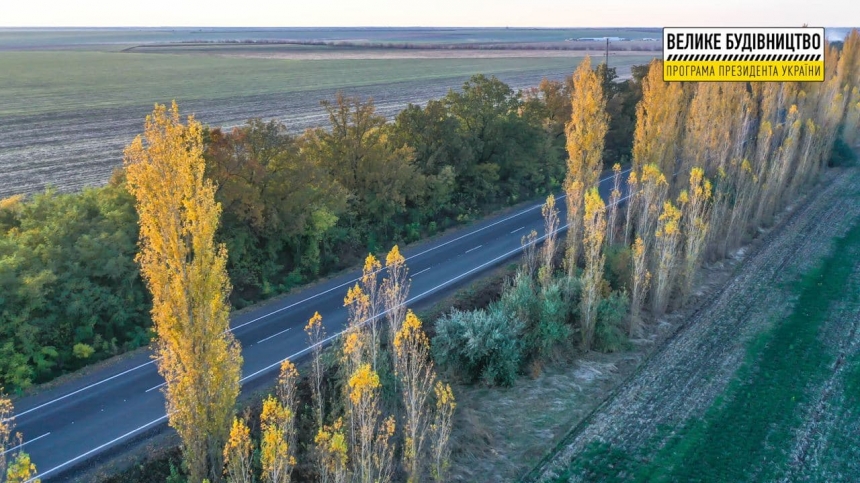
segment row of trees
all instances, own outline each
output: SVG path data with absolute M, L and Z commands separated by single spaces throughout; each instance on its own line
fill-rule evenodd
M 496 79 L 476 75 L 460 90 L 422 106 L 410 105 L 389 122 L 376 113 L 372 102 L 340 96 L 325 105 L 330 125 L 294 136 L 281 123 L 253 120 L 229 132 L 201 127 L 204 176 L 213 183 L 215 200 L 222 205 L 221 222 L 215 236 L 231 253 L 227 261 L 231 304 L 240 307 L 359 262 L 361 254 L 398 242 L 408 242 L 478 216 L 491 209 L 542 194 L 560 186 L 564 176 L 564 116 L 570 117 L 570 82 L 546 82 L 522 95 Z M 20 196 L 0 200 L 0 383 L 14 391 L 148 343 L 154 332 L 149 312 L 152 302 L 134 260 L 138 252 L 138 216 L 122 169 L 104 186 L 69 195 L 50 191 L 27 198 Z M 617 133 L 619 153 L 628 153 L 632 144 L 632 118 L 619 113 L 634 111 L 638 82 L 608 83 L 615 91 L 607 105 L 613 119 L 628 119 L 608 131 Z M 615 75 L 609 68 L 606 80 Z
M 840 50 L 828 47 L 824 83 L 663 83 L 661 61 L 651 62 L 642 81 L 642 98 L 637 107 L 630 174 L 624 184 L 618 164 L 607 204 L 597 189 L 611 123 L 607 111 L 607 93 L 601 68 L 593 70 L 587 58 L 570 78 L 571 110 L 564 128 L 569 156 L 565 181 L 567 237 L 560 248 L 556 240 L 559 222 L 553 196 L 544 205 L 545 230 L 540 254 L 536 250 L 537 232 L 523 239 L 525 254 L 522 267 L 504 289 L 500 300 L 487 308 L 466 313 L 455 311 L 437 321 L 434 352 L 440 364 L 467 379 L 510 386 L 525 364 L 546 359 L 552 348 L 578 341 L 581 350 L 617 350 L 625 337 L 642 335 L 643 308 L 658 317 L 673 304 L 683 304 L 691 294 L 701 262 L 725 257 L 760 228 L 773 224 L 776 213 L 810 186 L 841 144 L 857 145 L 860 113 L 860 35 L 853 30 Z M 544 98 L 550 100 L 555 93 L 544 84 Z M 562 264 L 554 265 L 561 251 Z
M 298 370 L 287 360 L 282 365 L 275 395 L 262 402 L 259 443 L 253 441 L 246 421 L 235 417 L 242 362 L 240 348 L 229 329 L 227 248 L 215 240 L 221 213 L 214 184 L 205 175 L 203 128 L 192 116 L 183 124 L 175 102 L 170 110 L 159 104 L 147 119 L 144 134 L 127 147 L 125 154 L 128 189 L 135 199 L 140 226 L 140 250 L 137 260 L 152 298 L 156 364 L 165 381 L 168 421 L 182 439 L 183 467 L 190 481 L 255 481 L 288 482 L 297 463 L 299 436 L 297 417 L 305 405 L 297 396 Z M 451 388 L 437 379 L 427 338 L 417 317 L 405 307 L 410 284 L 404 259 L 395 245 L 386 258 L 384 281 L 378 282 L 383 266 L 373 255 L 367 256 L 361 281 L 349 290 L 344 301 L 349 310 L 348 330 L 341 339 L 340 357 L 334 365 L 339 376 L 328 382 L 321 351 L 326 338 L 319 313 L 310 320 L 306 329 L 312 350 L 310 418 L 316 430 L 313 442 L 305 441 L 320 481 L 335 481 L 386 482 L 402 471 L 410 481 L 444 480 L 455 404 Z M 386 378 L 401 397 L 384 399 L 382 390 Z
M 570 82 L 545 82 L 521 95 L 499 80 L 478 75 L 440 100 L 431 100 L 424 106 L 410 105 L 389 122 L 375 111 L 373 103 L 338 95 L 333 102 L 323 102 L 329 118 L 329 127 L 309 130 L 299 136 L 290 135 L 282 123 L 255 121 L 227 133 L 215 128 L 207 133 L 207 174 L 218 186 L 217 198 L 224 207 L 224 223 L 220 234 L 232 254 L 228 267 L 235 288 L 233 302 L 239 304 L 286 289 L 305 280 L 356 263 L 360 255 L 397 241 L 409 242 L 462 221 L 473 219 L 493 207 L 519 202 L 559 187 L 564 177 L 564 131 L 558 120 L 570 116 Z M 610 112 L 616 122 L 610 128 L 614 156 L 630 155 L 633 119 L 639 90 L 637 81 L 613 82 L 615 70 L 605 68 L 604 83 L 612 89 Z
M 283 362 L 275 396 L 267 397 L 262 406 L 259 442 L 254 441 L 246 419 L 235 419 L 224 452 L 227 480 L 233 482 L 271 481 L 288 482 L 294 468 L 300 465 L 306 478 L 312 475 L 321 482 L 385 482 L 404 477 L 408 481 L 445 481 L 449 465 L 449 444 L 456 404 L 450 386 L 438 380 L 430 352 L 430 344 L 419 319 L 403 305 L 409 290 L 406 263 L 395 246 L 386 259 L 387 276 L 380 285 L 378 278 L 382 266 L 372 255 L 367 258 L 361 281 L 349 290 L 344 302 L 349 308 L 348 328 L 331 352 L 335 356 L 326 362 L 322 344 L 326 337 L 321 316 L 316 312 L 305 328 L 312 349 L 309 375 L 310 401 L 301 401 L 296 396 L 297 371 L 289 361 Z M 304 434 L 297 428 L 300 415 L 307 417 L 313 430 Z M 259 458 L 253 458 L 257 445 Z

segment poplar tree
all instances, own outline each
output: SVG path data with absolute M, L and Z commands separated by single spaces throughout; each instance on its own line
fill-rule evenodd
M 224 472 L 229 483 L 251 483 L 253 480 L 252 467 L 252 458 L 253 448 L 250 436 L 250 430 L 244 420 L 239 418 L 234 418 L 228 439 L 223 450 L 223 455 L 225 466 Z
M 6 474 L 6 469 L 7 465 L 6 456 L 12 437 L 15 423 L 14 420 L 14 408 L 10 399 L 0 389 L 0 477 Z
M 654 244 L 654 233 L 662 205 L 668 194 L 668 183 L 665 176 L 655 163 L 642 166 L 638 179 L 638 189 L 634 209 L 637 213 L 636 218 L 636 236 L 643 238 L 647 250 Z
M 316 311 L 304 329 L 308 336 L 309 345 L 312 349 L 310 383 L 313 403 L 312 403 L 317 429 L 319 430 L 323 428 L 325 406 L 324 408 L 323 380 L 325 371 L 321 358 L 323 346 L 322 342 L 325 338 L 325 329 L 322 323 L 322 316 Z
M 568 209 L 567 215 L 568 227 L 566 258 L 568 277 L 573 277 L 577 258 L 577 243 L 581 237 L 583 196 L 586 190 L 597 184 L 600 176 L 605 138 L 610 123 L 606 111 L 606 99 L 601 80 L 592 69 L 590 57 L 586 56 L 574 73 L 572 78 L 571 105 L 572 109 L 570 121 L 566 125 L 566 145 L 569 156 L 565 186 Z
M 641 237 L 637 237 L 632 247 L 633 275 L 632 286 L 631 307 L 628 334 L 632 337 L 640 335 L 641 331 L 641 310 L 647 294 L 651 278 L 651 274 L 648 268 L 648 260 L 646 253 L 645 245 Z
M 378 365 L 379 353 L 381 349 L 381 337 L 379 325 L 379 320 L 382 310 L 382 295 L 378 281 L 378 274 L 382 267 L 378 259 L 370 253 L 366 258 L 360 282 L 364 292 L 367 296 L 367 319 L 370 333 L 369 338 L 369 343 L 370 359 L 374 370 L 378 370 Z
M 382 284 L 382 294 L 384 307 L 389 326 L 389 342 L 393 344 L 393 340 L 403 322 L 406 311 L 405 304 L 410 290 L 411 282 L 408 276 L 408 269 L 405 260 L 396 244 L 386 256 L 386 267 L 387 275 Z
M 390 481 L 393 469 L 393 447 L 390 441 L 395 431 L 395 425 L 392 417 L 381 420 L 380 396 L 381 384 L 378 374 L 367 364 L 362 364 L 350 377 L 348 383 L 348 394 L 351 404 L 350 416 L 354 423 L 356 444 L 353 450 L 353 465 L 357 480 L 361 483 L 377 483 Z
M 653 164 L 659 167 L 662 172 L 671 175 L 677 169 L 676 159 L 680 143 L 685 109 L 685 96 L 680 82 L 668 83 L 663 81 L 663 61 L 655 60 L 650 63 L 648 72 L 642 83 L 642 100 L 637 104 L 636 121 L 632 154 L 634 169 L 639 169 L 648 164 Z
M 348 450 L 347 438 L 344 432 L 342 418 L 338 418 L 331 426 L 325 426 L 319 429 L 314 440 L 316 450 L 319 454 L 317 467 L 321 483 L 345 483 L 349 480 L 348 461 Z
M 294 365 L 288 360 L 282 363 L 277 385 L 277 397 L 269 396 L 263 403 L 261 418 L 261 431 L 260 458 L 263 480 L 272 483 L 287 483 L 291 481 L 291 472 L 296 463 L 296 442 L 297 438 L 296 419 L 296 384 L 298 373 Z
M 36 466 L 32 462 L 29 455 L 22 448 L 24 442 L 21 433 L 17 433 L 17 451 L 8 447 L 14 444 L 13 433 L 15 425 L 14 407 L 11 401 L 0 388 L 0 480 L 9 483 L 40 483 L 40 479 L 35 478 L 37 471 Z M 12 456 L 12 460 L 7 462 L 7 455 Z
M 677 201 L 682 210 L 682 219 L 684 243 L 684 262 L 682 278 L 683 282 L 683 294 L 685 298 L 689 295 L 692 289 L 695 273 L 699 266 L 707 237 L 708 225 L 708 212 L 712 189 L 710 181 L 704 178 L 704 171 L 700 168 L 693 168 L 690 173 L 689 184 L 689 190 L 682 191 Z
M 448 481 L 448 471 L 450 467 L 450 439 L 453 427 L 453 416 L 456 406 L 456 402 L 450 385 L 437 380 L 434 390 L 436 397 L 436 410 L 433 423 L 431 427 L 432 437 L 432 476 L 435 482 Z
M 656 237 L 655 253 L 657 257 L 657 266 L 652 295 L 652 310 L 659 315 L 665 312 L 673 286 L 675 268 L 678 261 L 678 244 L 681 233 L 680 228 L 681 211 L 669 201 L 665 201 L 659 221 Z
M 559 224 L 558 210 L 556 207 L 555 198 L 551 193 L 542 208 L 542 214 L 544 219 L 545 237 L 543 245 L 541 249 L 541 265 L 538 276 L 543 287 L 547 287 L 551 282 L 554 269 L 554 259 L 556 252 L 556 246 L 557 232 Z
M 169 424 L 179 433 L 190 481 L 221 480 L 222 450 L 229 433 L 239 390 L 242 358 L 239 345 L 229 330 L 229 306 L 227 301 L 230 285 L 226 269 L 227 248 L 214 242 L 222 207 L 215 201 L 215 186 L 204 177 L 203 142 L 202 126 L 191 116 L 184 125 L 175 101 L 170 110 L 159 104 L 147 118 L 143 136 L 139 136 L 124 150 L 128 188 L 137 201 L 140 230 L 140 250 L 137 259 L 153 300 L 152 317 L 156 338 L 154 345 L 158 370 L 166 381 L 165 392 Z
M 613 188 L 611 192 L 608 208 L 609 211 L 607 221 L 606 245 L 611 246 L 613 245 L 617 222 L 618 214 L 618 205 L 620 204 L 621 196 L 621 165 L 617 162 L 613 167 Z
M 424 448 L 429 428 L 431 411 L 427 404 L 433 392 L 433 387 L 436 377 L 431 357 L 429 340 L 423 330 L 421 322 L 410 310 L 396 336 L 394 342 L 394 348 L 397 353 L 397 362 L 396 373 L 399 381 L 405 413 L 403 461 L 410 482 L 422 481 L 422 463 L 424 459 Z
M 586 351 L 590 350 L 596 325 L 597 307 L 599 302 L 605 258 L 602 251 L 606 228 L 605 207 L 596 187 L 592 187 L 586 194 L 583 239 L 585 266 L 582 277 L 582 298 L 580 304 L 582 335 L 582 349 Z

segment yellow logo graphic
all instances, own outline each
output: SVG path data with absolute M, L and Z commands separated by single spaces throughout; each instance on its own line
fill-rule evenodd
M 824 28 L 663 28 L 663 69 L 664 81 L 736 81 L 740 82 L 779 81 L 820 82 L 824 80 Z

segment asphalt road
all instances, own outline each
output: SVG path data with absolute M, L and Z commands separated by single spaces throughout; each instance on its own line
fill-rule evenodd
M 158 373 L 150 353 L 145 352 L 39 394 L 16 401 L 16 430 L 25 434 L 24 447 L 38 467 L 40 478 L 56 481 L 70 480 L 76 468 L 134 438 L 140 438 L 166 425 L 165 402 L 160 389 L 164 381 Z M 297 360 L 310 350 L 303 327 L 315 311 L 320 311 L 329 337 L 335 337 L 346 325 L 346 312 L 343 302 L 348 286 L 353 285 L 360 272 L 352 272 L 314 286 L 296 294 L 233 317 L 231 327 L 242 346 L 244 362 L 242 383 L 244 389 L 273 380 L 280 364 L 286 358 Z M 521 250 L 521 238 L 533 229 L 541 236 L 544 232 L 539 203 L 509 214 L 492 217 L 474 225 L 404 251 L 412 282 L 408 305 L 429 301 L 518 255 Z M 603 177 L 600 190 L 606 200 L 611 187 L 611 177 Z M 564 230 L 565 205 L 563 197 L 557 201 Z

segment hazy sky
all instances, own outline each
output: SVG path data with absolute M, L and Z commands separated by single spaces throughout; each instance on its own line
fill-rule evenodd
M 802 25 L 835 27 L 860 25 L 860 0 L 711 0 L 454 0 L 133 0 L 0 0 L 0 26 L 357 26 L 513 26 L 561 27 L 576 26 L 798 26 Z

